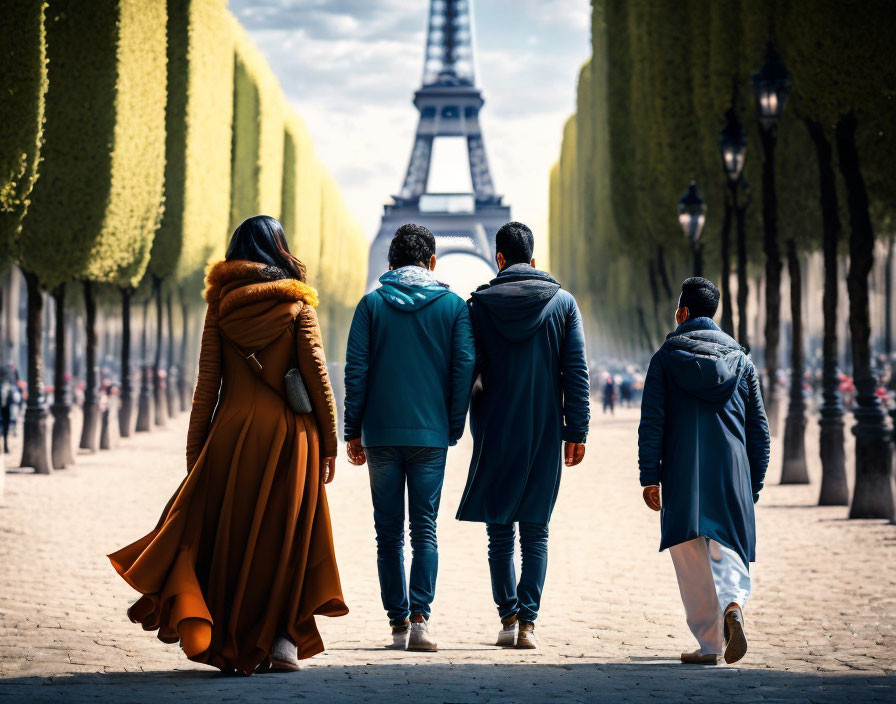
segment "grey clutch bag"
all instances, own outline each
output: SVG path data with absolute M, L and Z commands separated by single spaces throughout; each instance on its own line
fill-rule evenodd
M 308 392 L 302 377 L 298 368 L 292 368 L 285 374 L 284 381 L 287 402 L 293 412 L 299 414 L 306 414 L 311 413 L 313 409 Z

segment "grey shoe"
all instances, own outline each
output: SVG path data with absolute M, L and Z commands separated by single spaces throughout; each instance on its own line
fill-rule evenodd
M 297 656 L 297 646 L 286 636 L 278 636 L 274 641 L 269 655 L 271 671 L 276 672 L 281 672 L 296 671 L 300 669 L 299 662 Z
M 524 621 L 520 621 L 515 648 L 520 649 L 538 649 L 538 643 L 535 634 L 534 622 Z
M 436 642 L 429 630 L 429 625 L 427 620 L 421 616 L 416 614 L 411 618 L 410 629 L 410 633 L 407 646 L 407 651 L 422 651 L 433 652 L 438 650 Z
M 394 625 L 391 632 L 392 638 L 392 644 L 386 646 L 387 649 L 400 650 L 405 650 L 407 649 L 410 630 L 409 624 L 407 621 L 402 625 Z

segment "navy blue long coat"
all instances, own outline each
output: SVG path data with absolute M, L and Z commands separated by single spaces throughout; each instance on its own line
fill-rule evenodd
M 660 484 L 662 492 L 660 551 L 701 536 L 713 539 L 737 552 L 746 564 L 755 560 L 755 527 L 754 504 L 763 485 L 769 457 L 769 431 L 756 370 L 741 346 L 707 318 L 695 318 L 680 325 L 666 340 L 650 362 L 644 386 L 639 431 L 639 461 L 641 486 Z
M 505 268 L 489 285 L 474 293 L 469 307 L 476 344 L 476 375 L 470 415 L 474 446 L 468 480 L 456 518 L 461 520 L 508 524 L 520 521 L 548 523 L 558 492 L 561 475 L 562 441 L 585 442 L 589 421 L 589 382 L 581 317 L 575 299 L 547 274 L 522 263 Z

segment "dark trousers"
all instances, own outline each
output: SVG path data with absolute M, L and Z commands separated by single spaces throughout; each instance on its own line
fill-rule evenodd
M 404 623 L 412 613 L 419 613 L 428 619 L 434 594 L 438 568 L 436 524 L 444 475 L 447 449 L 443 448 L 421 447 L 369 447 L 365 449 L 368 461 L 377 545 L 377 562 L 382 602 L 392 625 Z M 408 510 L 412 559 L 409 591 L 406 579 L 404 560 L 405 484 L 407 488 Z
M 514 565 L 515 533 L 514 524 L 486 524 L 489 541 L 488 553 L 493 595 L 501 620 L 516 614 L 519 620 L 534 621 L 537 617 L 547 570 L 548 524 L 519 522 L 519 528 L 522 562 L 520 579 L 517 584 Z

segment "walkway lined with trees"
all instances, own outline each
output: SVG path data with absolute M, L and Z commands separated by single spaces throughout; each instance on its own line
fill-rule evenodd
M 849 517 L 896 519 L 893 494 L 892 427 L 881 399 L 882 376 L 892 377 L 892 277 L 896 183 L 892 168 L 896 152 L 895 54 L 889 50 L 896 12 L 891 2 L 715 1 L 593 0 L 592 56 L 579 73 L 577 112 L 566 123 L 560 157 L 550 176 L 550 266 L 581 302 L 593 348 L 606 358 L 641 359 L 656 349 L 671 326 L 680 280 L 699 273 L 717 282 L 722 292 L 721 327 L 751 349 L 764 378 L 764 395 L 774 433 L 783 419 L 781 483 L 807 483 L 805 376 L 807 336 L 804 315 L 812 307 L 823 313 L 821 436 L 822 477 L 819 504 L 848 505 L 844 443 L 844 410 L 838 390 L 840 368 L 855 379 L 856 482 Z M 873 330 L 868 281 L 881 248 L 888 252 L 884 265 L 878 264 L 885 288 L 884 324 Z M 805 287 L 806 263 L 815 252 L 823 253 L 822 289 Z M 838 305 L 844 271 L 848 296 L 848 324 Z M 779 398 L 779 377 L 791 369 L 788 399 Z M 789 315 L 782 321 L 782 282 L 787 282 Z M 788 363 L 782 365 L 782 334 L 790 349 Z M 840 336 L 848 332 L 846 354 L 839 354 Z
M 85 457 L 73 470 L 45 482 L 20 474 L 8 474 L 6 507 L 0 513 L 0 533 L 14 539 L 0 541 L 0 563 L 9 567 L 0 578 L 0 702 L 95 701 L 133 704 L 176 698 L 178 702 L 265 701 L 476 702 L 656 702 L 789 701 L 828 704 L 890 702 L 896 693 L 896 624 L 893 619 L 894 572 L 880 569 L 892 559 L 893 528 L 881 522 L 844 522 L 837 507 L 815 507 L 815 488 L 803 485 L 767 486 L 757 507 L 759 554 L 752 571 L 754 590 L 745 613 L 750 651 L 735 667 L 682 667 L 677 655 L 692 647 L 669 555 L 658 552 L 658 516 L 642 505 L 634 446 L 638 409 L 620 409 L 612 421 L 598 416 L 589 435 L 590 450 L 582 464 L 565 472 L 551 526 L 551 554 L 539 625 L 539 651 L 504 650 L 493 646 L 496 620 L 489 579 L 484 526 L 453 519 L 463 489 L 472 445 L 468 434 L 449 452 L 439 529 L 440 567 L 432 620 L 441 646 L 438 653 L 413 653 L 382 648 L 392 638 L 380 604 L 368 472 L 338 459 L 335 482 L 327 486 L 337 558 L 349 615 L 338 619 L 317 618 L 328 651 L 303 663 L 300 673 L 223 678 L 216 670 L 186 660 L 176 645 L 166 645 L 128 621 L 124 614 L 136 594 L 113 571 L 104 555 L 157 522 L 159 508 L 183 478 L 184 415 L 159 432 L 135 437 L 126 448 Z
M 27 287 L 27 396 L 21 464 L 43 474 L 72 465 L 75 457 L 71 425 L 72 382 L 83 386 L 83 421 L 78 447 L 91 452 L 100 448 L 102 408 L 110 397 L 119 399 L 120 436 L 165 425 L 167 417 L 188 409 L 203 306 L 201 295 L 205 266 L 222 257 L 231 231 L 242 219 L 262 212 L 282 220 L 293 251 L 308 267 L 310 283 L 320 291 L 319 315 L 327 349 L 335 361 L 341 358 L 350 315 L 366 281 L 366 240 L 356 220 L 348 212 L 338 187 L 317 158 L 302 120 L 287 103 L 273 72 L 221 0 L 175 0 L 147 3 L 105 0 L 85 4 L 66 0 L 15 0 L 4 7 L 2 74 L 12 79 L 1 103 L 0 266 L 19 268 Z M 72 360 L 83 361 L 67 317 L 84 318 L 83 378 L 73 378 Z M 97 318 L 121 320 L 106 326 L 112 339 L 102 348 L 117 359 L 100 369 Z M 45 351 L 53 356 L 51 422 L 48 417 L 44 365 Z M 4 363 L 15 361 L 14 330 L 2 330 Z M 50 295 L 55 318 L 52 331 L 47 329 L 44 304 Z M 142 318 L 139 346 L 134 343 L 134 305 Z

